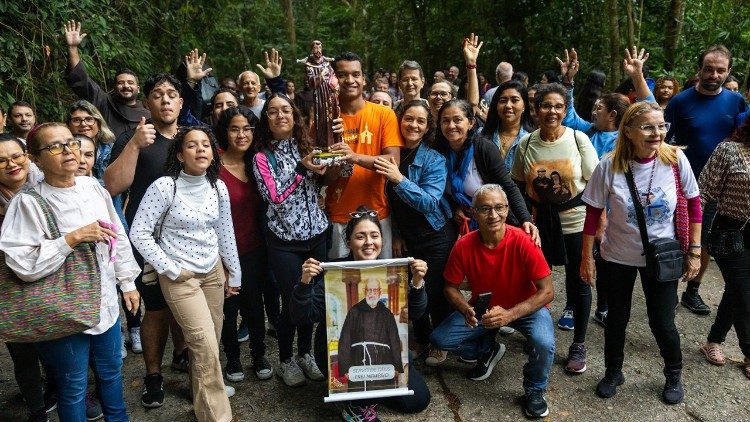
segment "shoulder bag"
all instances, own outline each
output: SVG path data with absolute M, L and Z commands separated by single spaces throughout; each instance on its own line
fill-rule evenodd
M 719 228 L 715 227 L 717 213 L 712 221 L 708 233 L 707 246 L 710 255 L 719 258 L 730 258 L 735 257 L 743 252 L 745 248 L 743 236 L 743 232 L 750 220 L 749 216 L 739 228 Z M 719 198 L 722 197 L 726 188 L 726 179 L 729 174 L 725 174 L 723 181 L 723 186 Z M 750 167 L 745 160 L 744 155 L 740 152 L 735 156 L 744 161 L 750 173 Z
M 141 280 L 146 285 L 152 285 L 157 283 L 158 279 L 158 274 L 152 264 L 148 262 L 146 262 L 144 257 L 144 263 Z M 164 221 L 168 215 L 172 205 L 176 198 L 176 186 L 177 180 L 173 180 L 173 197 L 165 213 L 161 217 L 153 235 L 157 244 L 159 244 Z
M 26 343 L 53 340 L 82 332 L 97 325 L 100 320 L 101 292 L 101 276 L 94 243 L 86 242 L 78 244 L 67 257 L 60 268 L 51 274 L 32 282 L 23 282 L 5 263 L 5 255 L 0 251 L 0 336 L 0 341 Z M 51 237 L 58 239 L 61 235 L 54 214 L 46 201 L 33 188 L 20 194 L 28 194 L 36 200 L 42 209 Z

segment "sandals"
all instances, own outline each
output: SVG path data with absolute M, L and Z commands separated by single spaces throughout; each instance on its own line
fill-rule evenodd
M 750 379 L 750 357 L 745 358 L 745 359 L 743 368 L 745 376 Z
M 726 359 L 724 355 L 720 345 L 716 343 L 707 343 L 700 347 L 701 353 L 705 356 L 706 360 L 713 365 L 722 366 L 726 364 Z M 749 378 L 748 372 L 750 369 L 746 364 L 746 374 Z

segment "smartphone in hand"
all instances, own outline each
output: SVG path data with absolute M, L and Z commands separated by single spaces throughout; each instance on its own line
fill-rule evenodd
M 492 296 L 492 292 L 480 293 L 474 306 L 475 318 L 479 321 L 486 312 L 488 310 Z

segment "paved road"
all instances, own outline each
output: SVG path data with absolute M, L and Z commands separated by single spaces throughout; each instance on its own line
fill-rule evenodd
M 625 372 L 627 380 L 613 399 L 603 400 L 594 395 L 595 385 L 603 375 L 603 329 L 592 322 L 589 327 L 587 342 L 589 350 L 588 372 L 574 377 L 564 374 L 562 367 L 573 333 L 556 330 L 558 348 L 547 397 L 550 408 L 549 420 L 586 421 L 610 421 L 628 419 L 632 421 L 687 421 L 750 420 L 750 382 L 741 372 L 742 355 L 738 347 L 735 331 L 730 331 L 724 350 L 730 362 L 724 367 L 715 367 L 706 363 L 698 348 L 705 339 L 721 296 L 724 282 L 713 262 L 701 290 L 703 298 L 711 305 L 713 312 L 710 317 L 697 317 L 679 305 L 677 312 L 677 323 L 681 336 L 685 367 L 684 376 L 686 399 L 682 405 L 666 406 L 659 400 L 663 383 L 661 359 L 647 323 L 642 292 L 637 287 L 633 302 L 634 308 L 627 334 Z M 380 408 L 379 415 L 384 421 L 476 421 L 523 420 L 520 404 L 524 338 L 516 334 L 501 339 L 507 346 L 507 353 L 490 378 L 481 382 L 473 382 L 463 377 L 465 367 L 452 358 L 440 369 L 422 367 L 432 394 L 432 401 L 426 412 L 411 416 L 397 415 Z M 262 383 L 249 376 L 244 382 L 235 384 L 237 395 L 230 400 L 235 413 L 244 421 L 266 420 L 283 421 L 327 421 L 340 420 L 338 406 L 323 404 L 324 384 L 314 383 L 298 389 L 288 388 L 277 378 Z M 131 353 L 125 361 L 125 394 L 132 421 L 138 422 L 175 421 L 193 421 L 192 407 L 187 400 L 187 376 L 169 369 L 164 370 L 167 401 L 165 407 L 146 411 L 139 403 L 144 368 L 142 358 Z M 19 398 L 7 349 L 0 349 L 0 421 L 23 421 L 24 407 Z M 557 296 L 552 305 L 553 317 L 558 317 L 564 304 L 563 274 L 558 268 L 554 274 Z M 276 341 L 269 342 L 269 356 L 276 356 Z M 249 366 L 249 350 L 244 346 L 243 361 Z

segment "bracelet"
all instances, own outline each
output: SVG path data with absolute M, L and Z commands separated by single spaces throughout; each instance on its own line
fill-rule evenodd
M 699 259 L 701 258 L 701 254 L 697 254 L 692 252 L 689 252 L 688 255 L 693 258 L 697 258 Z
M 466 64 L 466 69 L 472 70 L 470 69 L 476 69 L 477 67 L 477 65 L 475 64 L 471 65 L 473 64 Z
M 689 248 L 698 248 L 698 249 L 702 248 L 702 245 L 698 244 L 691 244 L 690 243 Z
M 423 279 L 420 287 L 416 287 L 413 283 L 413 280 L 409 283 L 411 288 L 416 290 L 423 289 L 425 286 L 425 280 Z

